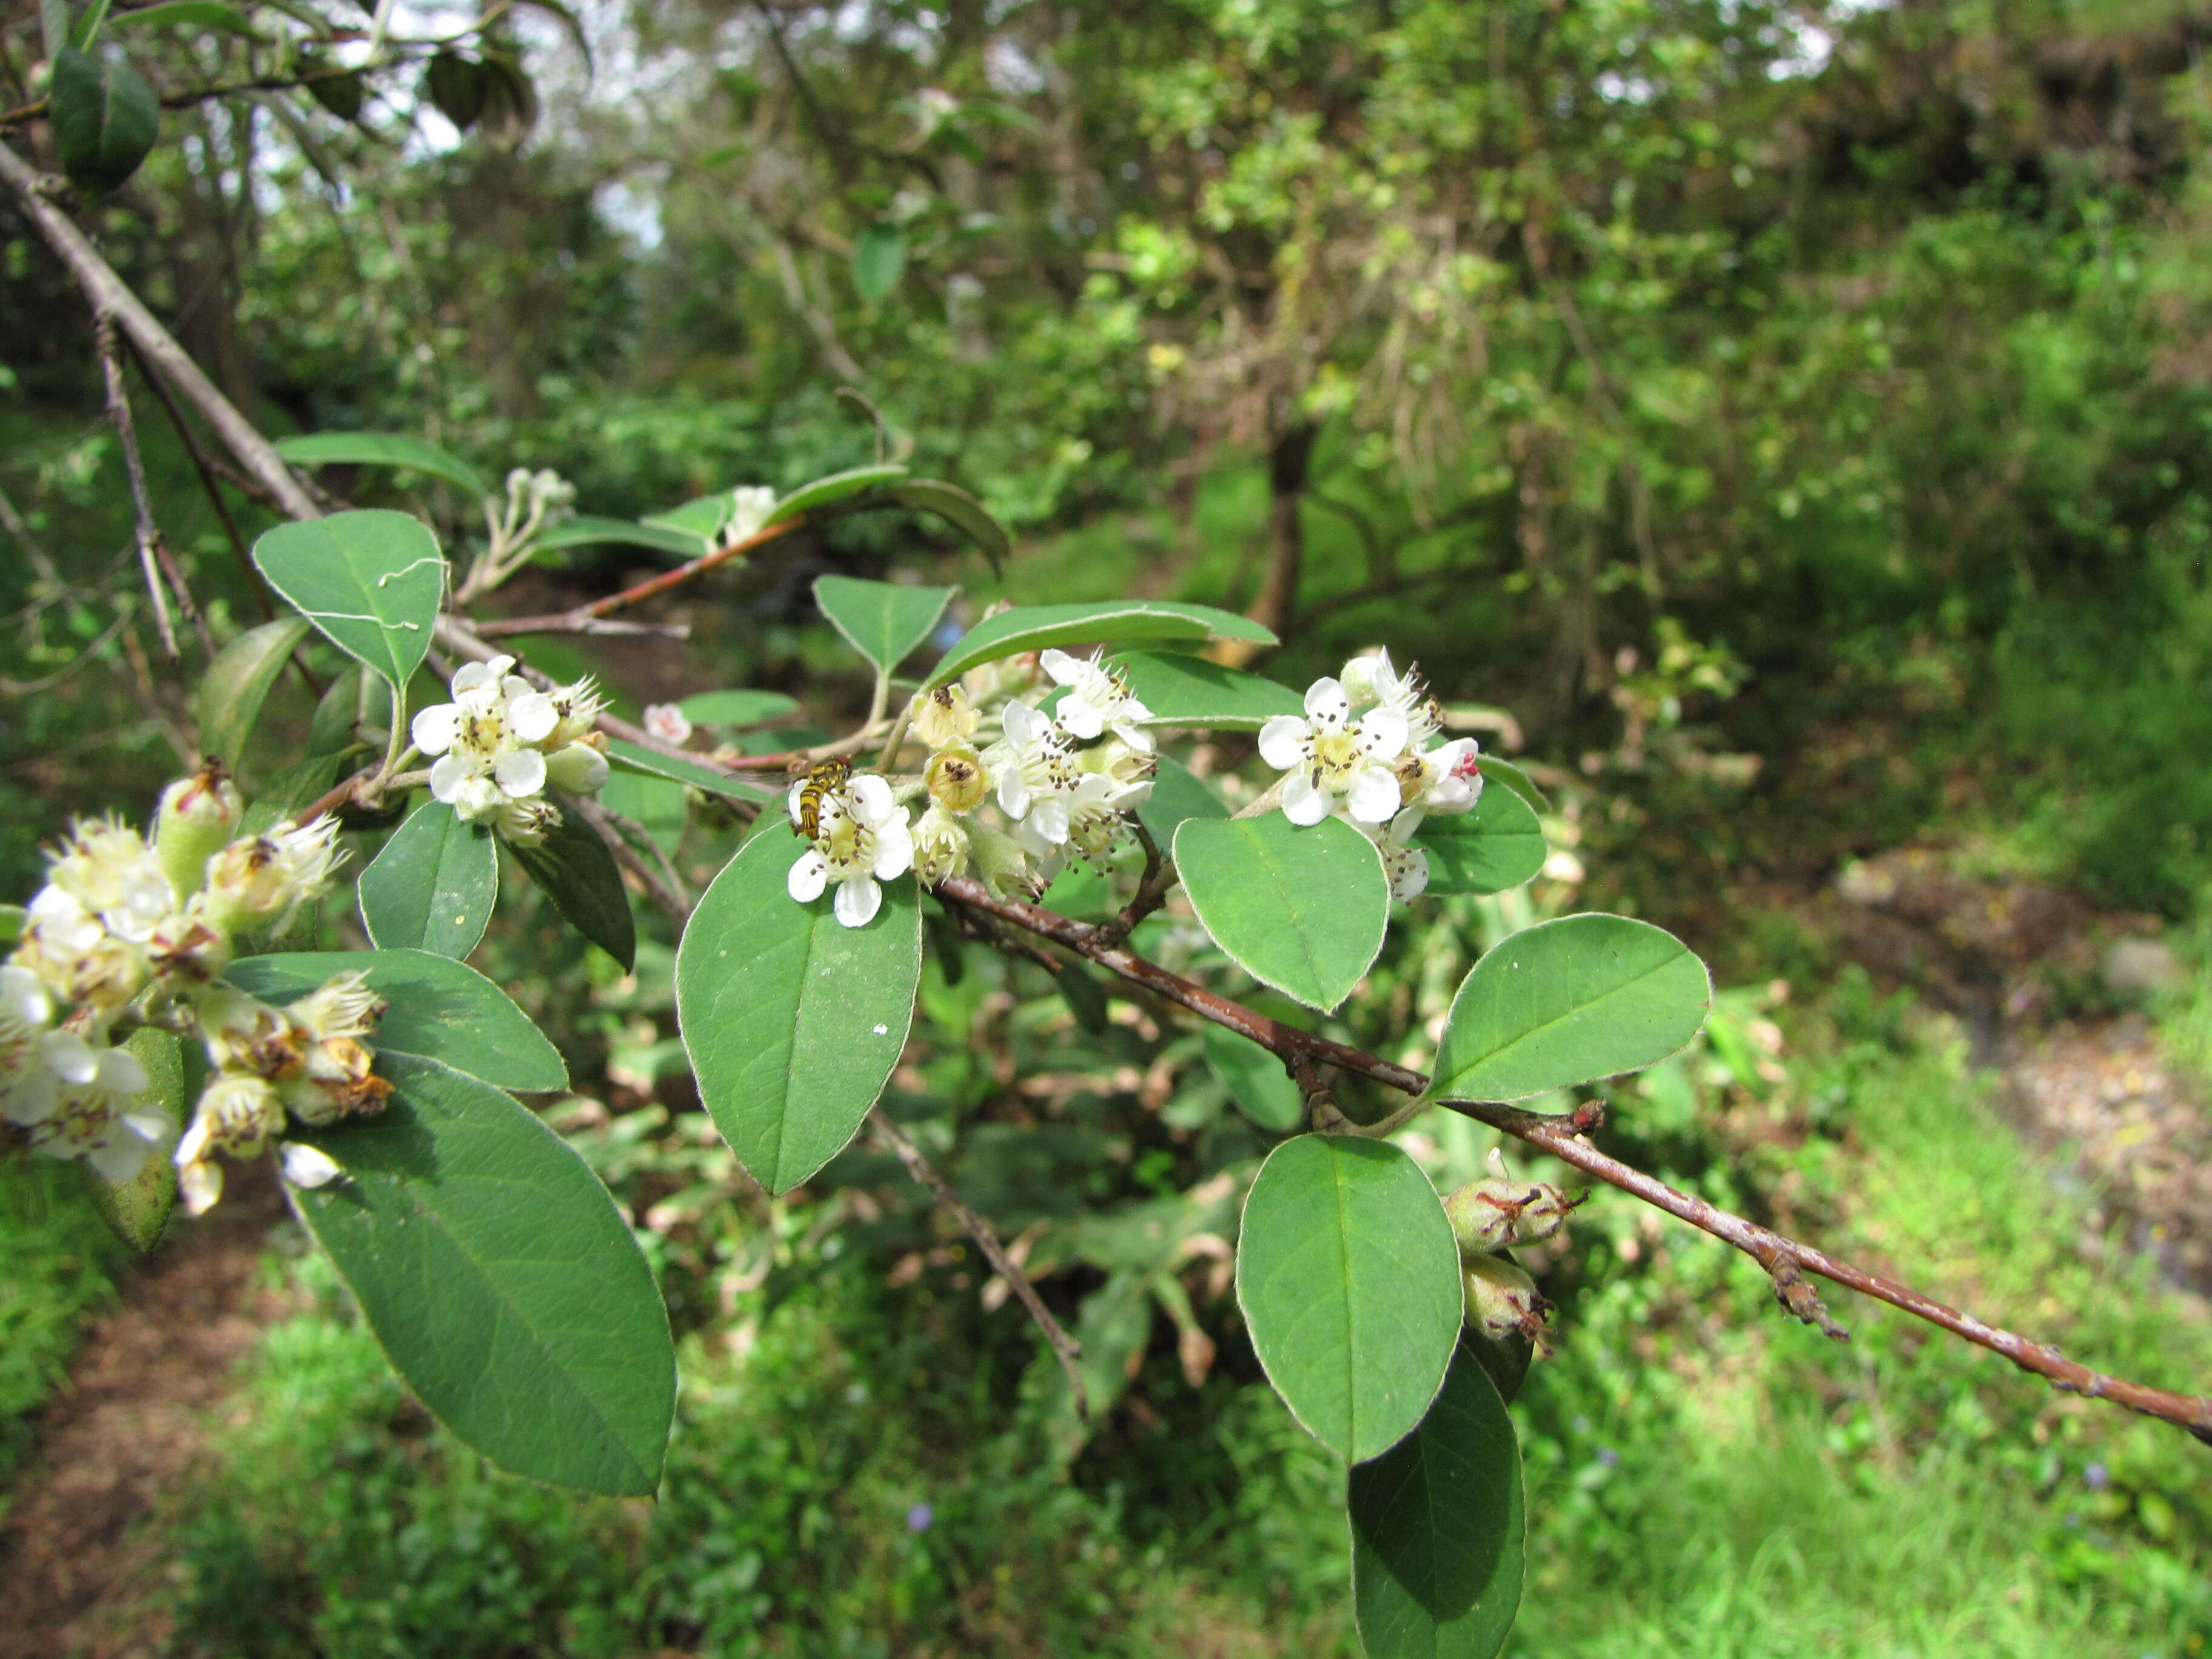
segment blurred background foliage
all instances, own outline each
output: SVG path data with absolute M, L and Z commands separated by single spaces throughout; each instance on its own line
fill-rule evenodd
M 87 222 L 209 371 L 267 428 L 410 432 L 480 463 L 558 469 L 591 514 L 639 514 L 732 483 L 790 485 L 887 451 L 981 495 L 1020 544 L 1002 582 L 920 523 L 845 520 L 675 596 L 690 642 L 543 641 L 540 666 L 603 672 L 623 709 L 712 686 L 769 686 L 806 704 L 772 749 L 853 719 L 869 687 L 807 598 L 823 569 L 963 581 L 962 605 L 1151 593 L 1249 610 L 1285 639 L 1254 666 L 1296 684 L 1380 641 L 1551 791 L 1554 864 L 1527 896 L 1431 905 L 1335 1024 L 1419 1065 L 1458 976 L 1486 942 L 1543 913 L 1601 904 L 1678 928 L 1732 988 L 1701 1048 L 1618 1094 L 1609 1133 L 1632 1158 L 2126 1373 L 2199 1389 L 2212 1372 L 2211 1279 L 2094 1148 L 2037 1138 L 2013 1073 L 2050 1031 L 2148 1033 L 2197 1101 L 2212 990 L 2100 972 L 2106 943 L 2160 931 L 2185 970 L 2212 866 L 2205 544 L 2212 537 L 2212 199 L 2195 163 L 2212 134 L 2211 23 L 2172 3 L 1656 3 L 1643 0 L 639 1 L 502 15 L 541 106 L 534 125 L 447 122 L 414 70 L 374 73 L 356 121 L 289 89 L 176 106 L 149 166 Z M 191 1478 L 142 1530 L 167 1565 L 108 1610 L 185 1653 L 1321 1653 L 1346 1644 L 1339 1480 L 1270 1402 L 1223 1289 L 1235 1201 L 1274 1134 L 1231 1098 L 1191 1030 L 1118 999 L 1102 1026 L 1036 969 L 957 945 L 937 958 L 890 1108 L 1028 1257 L 1089 1348 L 1093 1398 L 1119 1397 L 1086 1436 L 1018 1312 L 865 1140 L 793 1200 L 767 1203 L 702 1127 L 674 1036 L 665 923 L 627 977 L 561 930 L 520 883 L 478 957 L 562 1042 L 580 1092 L 548 1114 L 598 1164 L 648 1240 L 686 1346 L 684 1413 L 668 1491 L 652 1510 L 576 1502 L 486 1474 L 403 1399 L 329 1279 L 273 1234 L 274 1305 Z M 1757 1271 L 1601 1195 L 1542 1267 L 1564 1338 L 1520 1403 L 1537 1539 L 1516 1654 L 2198 1654 L 2212 1634 L 2212 1520 L 2203 1451 L 1856 1305 L 1848 1349 L 1779 1322 Z M 0 204 L 0 869 L 21 890 L 65 816 L 143 799 L 191 752 L 185 687 L 136 606 L 126 503 L 82 303 L 23 220 Z M 84 1316 L 131 1282 L 70 1194 L 7 1171 L 0 1481 L 25 1456 Z M 220 639 L 259 618 L 255 593 L 173 428 L 140 396 L 157 507 Z M 186 29 L 131 37 L 133 59 L 167 93 L 232 79 L 244 46 Z M 534 612 L 642 574 L 641 554 L 574 551 L 527 574 L 499 603 Z M 432 481 L 333 468 L 322 481 L 359 504 L 409 506 L 464 543 L 477 508 Z M 695 889 L 737 841 L 714 808 L 642 798 Z M 1488 1143 L 1438 1121 L 1415 1135 L 1439 1182 L 1474 1173 Z M 0 22 L 9 103 L 30 95 L 36 9 Z M 1235 975 L 1171 917 L 1139 936 L 1168 962 Z M 288 681 L 264 729 L 303 736 L 313 701 Z M 1909 846 L 1942 879 L 1881 862 Z

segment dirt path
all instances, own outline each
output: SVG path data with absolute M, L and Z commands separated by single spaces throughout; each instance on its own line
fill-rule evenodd
M 266 1170 L 237 1170 L 216 1215 L 198 1222 L 179 1221 L 144 1267 L 123 1283 L 121 1305 L 94 1323 L 70 1366 L 70 1382 L 41 1413 L 38 1457 L 22 1474 L 0 1530 L 0 1659 L 136 1659 L 161 1651 L 161 1632 L 128 1626 L 117 1614 L 160 1565 L 157 1553 L 131 1538 L 131 1528 L 204 1449 L 207 1413 L 228 1392 L 237 1362 L 282 1309 L 281 1298 L 252 1283 L 270 1225 L 283 1215 L 283 1198 Z

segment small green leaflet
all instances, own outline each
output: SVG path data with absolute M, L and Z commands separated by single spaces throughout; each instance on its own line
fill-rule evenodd
M 261 624 L 237 636 L 216 655 L 191 698 L 201 754 L 222 758 L 234 768 L 270 690 L 293 650 L 308 633 L 310 625 L 303 617 L 294 616 Z
M 935 514 L 962 531 L 984 556 L 994 572 L 1003 576 L 1005 563 L 1012 552 L 1009 535 L 976 497 L 956 486 L 939 480 L 908 479 L 893 485 L 889 493 L 903 506 Z
M 590 515 L 579 515 L 561 520 L 539 533 L 535 543 L 540 550 L 550 550 L 585 545 L 617 544 L 641 547 L 687 559 L 699 556 L 702 550 L 699 538 L 690 532 L 659 525 Z
M 358 1299 L 386 1355 L 413 1392 L 458 1437 L 507 1472 L 592 1492 L 648 1496 L 658 1487 L 672 1413 L 676 1371 L 666 1311 L 645 1259 L 607 1190 L 572 1149 L 501 1090 L 430 1061 L 380 1054 L 380 1069 L 395 1086 L 384 1111 L 370 1120 L 301 1134 L 341 1165 L 343 1179 L 292 1194 L 300 1213 Z
M 609 953 L 627 972 L 635 964 L 635 923 L 619 866 L 605 840 L 573 803 L 563 802 L 558 821 L 549 828 L 543 842 L 532 847 L 510 842 L 509 852 L 566 920 L 586 938 Z
M 681 712 L 696 724 L 732 727 L 757 726 L 797 712 L 799 705 L 794 699 L 777 692 L 735 689 L 701 692 L 685 698 L 678 706 Z
M 503 1089 L 539 1093 L 567 1087 L 568 1073 L 559 1053 L 526 1014 L 491 981 L 462 963 L 413 949 L 296 953 L 248 957 L 234 963 L 222 977 L 234 986 L 280 1007 L 313 992 L 337 973 L 359 971 L 387 1005 L 369 1043 L 380 1057 L 403 1054 L 434 1060 Z
M 423 659 L 446 586 L 447 565 L 429 530 L 417 519 L 396 512 L 364 509 L 280 526 L 260 537 L 252 548 L 253 561 L 271 586 L 336 644 L 399 690 Z
M 817 579 L 812 590 L 819 609 L 853 647 L 884 673 L 889 673 L 927 638 L 957 588 L 911 586 L 826 574 Z
M 1103 603 L 1018 607 L 979 622 L 955 643 L 925 684 L 925 689 L 949 683 L 980 664 L 1046 647 L 1146 640 L 1229 638 L 1272 645 L 1279 642 L 1272 631 L 1243 617 L 1206 605 L 1135 600 Z
M 1498 893 L 1526 882 L 1540 871 L 1549 853 L 1540 823 L 1525 800 L 1508 787 L 1487 784 L 1470 810 L 1463 813 L 1430 816 L 1423 821 L 1412 842 L 1425 854 L 1429 872 L 1427 891 L 1437 894 Z
M 610 738 L 606 750 L 607 757 L 614 765 L 670 780 L 737 800 L 766 804 L 781 799 L 782 791 L 771 791 L 698 763 L 676 758 L 623 739 Z
M 1406 1153 L 1386 1141 L 1308 1133 L 1285 1142 L 1268 1157 L 1247 1197 L 1237 1249 L 1237 1295 L 1258 1355 L 1272 1384 L 1307 1431 L 1354 1463 L 1378 1455 L 1416 1427 L 1443 1382 L 1462 1323 L 1464 1301 L 1456 1241 L 1429 1179 Z
M 1352 827 L 1333 817 L 1304 829 L 1274 811 L 1253 818 L 1187 820 L 1176 833 L 1172 854 L 1187 896 L 1204 927 L 1226 953 L 1255 978 L 1323 1012 L 1339 1006 L 1365 974 L 1382 945 L 1390 901 L 1388 878 L 1376 846 Z
M 832 914 L 832 894 L 803 905 L 789 896 L 787 874 L 808 844 L 771 830 L 754 836 L 710 885 L 684 931 L 675 966 L 678 1024 L 705 1108 L 749 1172 L 775 1195 L 787 1192 L 815 1173 L 852 1139 L 886 1082 L 906 1042 L 921 970 L 921 910 L 911 874 L 884 884 L 879 913 L 861 928 L 845 928 Z
M 1526 1522 L 1520 1458 L 1512 1422 L 1494 1384 L 1465 1343 L 1455 1357 L 1442 1390 L 1414 1433 L 1381 1456 L 1351 1469 L 1347 1497 L 1352 1537 L 1352 1568 L 1357 1625 L 1369 1659 L 1494 1659 L 1514 1622 L 1523 1583 Z
M 1476 962 L 1455 995 L 1438 1054 L 1431 1097 L 1507 1102 L 1644 1068 L 1680 1049 L 1697 1034 L 1711 1008 L 1711 987 L 1705 965 L 1674 937 L 1646 923 L 1619 916 L 1589 914 L 1562 918 L 1511 934 Z
M 401 825 L 358 878 L 357 896 L 364 926 L 374 945 L 381 949 L 413 948 L 458 960 L 465 957 L 480 940 L 493 908 L 499 881 L 496 850 L 488 829 L 462 822 L 449 805 L 427 799 Z
M 1209 1024 L 1203 1028 L 1200 1042 L 1209 1066 L 1240 1109 L 1256 1124 L 1279 1133 L 1288 1133 L 1302 1127 L 1305 1113 L 1303 1092 L 1279 1058 L 1257 1042 L 1224 1027 Z
M 776 502 L 766 523 L 778 523 L 860 493 L 905 478 L 908 469 L 900 464 L 882 464 L 851 469 L 812 481 Z
M 854 259 L 854 284 L 862 301 L 872 305 L 880 302 L 896 287 L 906 263 L 906 242 L 903 232 L 897 225 L 878 221 L 864 228 L 856 241 Z
M 1151 725 L 1255 732 L 1269 719 L 1281 714 L 1300 715 L 1304 707 L 1301 694 L 1273 681 L 1218 665 L 1201 657 L 1170 653 L 1128 653 L 1118 658 L 1132 694 L 1151 711 Z
M 495 494 L 490 484 L 469 463 L 431 442 L 403 434 L 325 431 L 285 437 L 276 443 L 278 453 L 289 463 L 307 466 L 337 464 L 371 465 L 419 472 L 441 479 L 480 499 Z
M 1158 760 L 1151 796 L 1137 806 L 1137 815 L 1162 852 L 1170 852 L 1176 830 L 1187 818 L 1217 819 L 1228 817 L 1229 811 L 1205 782 L 1174 759 L 1161 755 Z
M 57 152 L 70 180 L 88 191 L 103 192 L 118 188 L 137 171 L 159 136 L 160 105 L 153 88 L 138 72 L 121 62 L 111 63 L 65 46 L 56 53 L 51 73 L 49 106 Z

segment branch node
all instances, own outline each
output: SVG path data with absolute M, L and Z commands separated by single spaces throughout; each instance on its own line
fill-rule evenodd
M 1778 1300 L 1787 1312 L 1808 1325 L 1816 1327 L 1826 1335 L 1838 1341 L 1850 1341 L 1850 1332 L 1835 1321 L 1810 1281 L 1804 1277 L 1795 1257 L 1783 1253 L 1768 1265 Z

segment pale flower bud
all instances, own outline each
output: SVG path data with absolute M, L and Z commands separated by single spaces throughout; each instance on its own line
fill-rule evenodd
M 490 816 L 498 836 L 514 847 L 535 847 L 543 843 L 550 830 L 562 822 L 560 810 L 544 798 L 534 797 L 525 799 L 503 799 L 496 804 Z
M 694 734 L 692 723 L 678 705 L 663 703 L 649 705 L 645 708 L 642 719 L 643 728 L 652 736 L 663 742 L 674 745 L 683 745 Z
M 1039 870 L 1019 842 L 975 817 L 963 822 L 978 874 L 994 897 L 1035 900 L 1045 884 Z
M 933 752 L 925 768 L 925 783 L 933 801 L 950 812 L 964 813 L 980 806 L 988 797 L 992 781 L 990 774 L 974 746 L 963 742 Z
M 179 1164 L 178 1170 L 178 1192 L 188 1215 L 203 1215 L 220 1200 L 224 1183 L 221 1167 L 211 1161 L 195 1161 Z
M 156 817 L 155 844 L 161 866 L 178 899 L 184 901 L 200 890 L 204 884 L 207 861 L 230 841 L 243 811 L 242 799 L 219 759 L 210 757 L 193 776 L 171 784 L 163 793 Z
M 302 1142 L 287 1140 L 280 1150 L 280 1165 L 284 1180 L 296 1187 L 310 1189 L 319 1188 L 343 1178 L 343 1168 L 325 1153 Z
M 909 719 L 916 735 L 931 749 L 939 749 L 970 740 L 978 728 L 980 717 L 961 686 L 947 685 L 917 694 L 909 707 Z
M 556 793 L 576 798 L 595 794 L 603 787 L 610 774 L 610 766 L 603 753 L 588 743 L 575 741 L 548 755 L 545 763 L 546 786 Z
M 1548 1239 L 1558 1232 L 1570 1212 L 1587 1199 L 1587 1193 L 1569 1197 L 1560 1188 L 1548 1184 L 1489 1178 L 1473 1181 L 1456 1189 L 1444 1200 L 1444 1208 L 1463 1253 L 1476 1254 Z
M 1492 1340 L 1503 1340 L 1516 1335 L 1535 1343 L 1541 1339 L 1552 1305 L 1540 1295 L 1531 1276 L 1516 1264 L 1495 1255 L 1476 1255 L 1463 1261 L 1463 1279 L 1468 1320 Z

